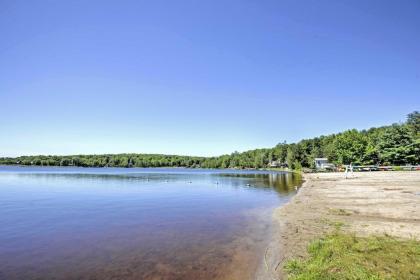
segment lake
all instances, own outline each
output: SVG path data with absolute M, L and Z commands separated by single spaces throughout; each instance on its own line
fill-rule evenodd
M 1 166 L 0 174 L 0 279 L 194 279 L 251 279 L 262 259 L 270 237 L 271 214 L 275 208 L 287 202 L 295 192 L 294 186 L 302 184 L 300 176 L 294 174 L 263 171 L 209 170 L 197 169 L 97 168 L 45 167 L 25 167 Z

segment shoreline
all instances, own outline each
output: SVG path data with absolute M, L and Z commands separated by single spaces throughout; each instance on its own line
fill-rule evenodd
M 303 258 L 307 256 L 307 246 L 313 240 L 331 232 L 339 226 L 343 232 L 352 233 L 358 236 L 381 235 L 385 234 L 404 239 L 420 239 L 420 171 L 383 172 L 379 171 L 355 173 L 353 177 L 345 179 L 344 173 L 318 173 L 302 174 L 304 181 L 297 194 L 287 203 L 275 209 L 272 216 L 273 222 L 273 234 L 256 274 L 255 280 L 271 280 L 286 279 L 283 267 L 286 261 L 292 258 Z
M 281 237 L 286 234 L 288 222 L 286 219 L 278 219 L 277 215 L 282 215 L 287 213 L 287 208 L 292 206 L 298 198 L 301 193 L 309 182 L 308 178 L 302 173 L 303 184 L 299 188 L 297 194 L 290 199 L 287 203 L 274 209 L 272 216 L 272 228 L 271 237 L 261 262 L 256 272 L 255 279 L 258 280 L 273 280 L 282 279 L 281 268 L 282 264 L 286 257 L 287 246 L 285 246 L 287 238 Z

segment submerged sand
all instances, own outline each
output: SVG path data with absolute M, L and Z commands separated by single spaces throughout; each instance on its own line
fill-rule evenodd
M 346 180 L 344 173 L 326 173 L 304 174 L 305 181 L 298 193 L 288 204 L 275 210 L 273 217 L 274 221 L 274 234 L 265 254 L 255 279 L 286 279 L 283 267 L 286 260 L 306 256 L 306 248 L 310 241 L 331 231 L 338 225 L 342 225 L 342 230 L 354 233 L 359 236 L 388 234 L 400 238 L 413 238 L 420 239 L 420 172 L 377 172 L 355 173 Z

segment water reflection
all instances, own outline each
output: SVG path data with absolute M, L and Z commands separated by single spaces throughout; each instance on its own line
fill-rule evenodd
M 217 176 L 229 178 L 233 178 L 232 184 L 239 185 L 245 185 L 252 188 L 270 188 L 280 193 L 289 193 L 294 190 L 295 186 L 300 186 L 302 183 L 302 178 L 299 174 L 282 172 L 275 173 L 269 172 L 271 173 L 237 174 L 233 173 L 219 174 Z
M 263 172 L 216 170 L 192 170 L 106 169 L 52 168 L 40 169 L 0 167 L 0 279 L 252 279 L 252 274 L 260 260 L 270 227 L 270 210 L 287 201 L 302 179 L 294 174 Z
M 115 170 L 105 169 L 105 171 L 112 171 L 104 174 L 103 167 L 101 171 L 96 168 L 80 170 L 76 168 L 71 172 L 63 172 L 56 168 L 44 170 L 41 168 L 34 168 L 34 170 L 28 170 L 14 174 L 21 177 L 34 178 L 77 180 L 106 181 L 119 180 L 142 183 L 149 182 L 184 182 L 190 184 L 208 180 L 208 175 L 212 178 L 213 184 L 220 185 L 225 184 L 236 187 L 261 188 L 271 188 L 280 193 L 289 193 L 297 186 L 302 185 L 302 178 L 299 174 L 287 172 L 253 171 L 219 170 L 191 169 L 168 169 L 160 168 L 155 170 L 151 170 L 146 168 L 118 169 L 121 173 L 117 173 Z M 0 166 L 0 172 L 2 171 Z

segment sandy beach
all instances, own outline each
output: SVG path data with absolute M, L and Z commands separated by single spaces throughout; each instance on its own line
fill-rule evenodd
M 373 234 L 378 235 L 386 234 L 400 238 L 413 238 L 420 239 L 420 172 L 364 172 L 355 174 L 346 179 L 344 173 L 317 173 L 304 175 L 305 181 L 298 193 L 288 204 L 275 210 L 273 216 L 275 229 L 269 246 L 266 251 L 258 272 L 255 279 L 286 279 L 283 269 L 284 262 L 291 258 L 297 258 L 306 256 L 306 249 L 309 242 L 339 227 L 344 231 L 354 233 L 358 236 L 364 236 Z

